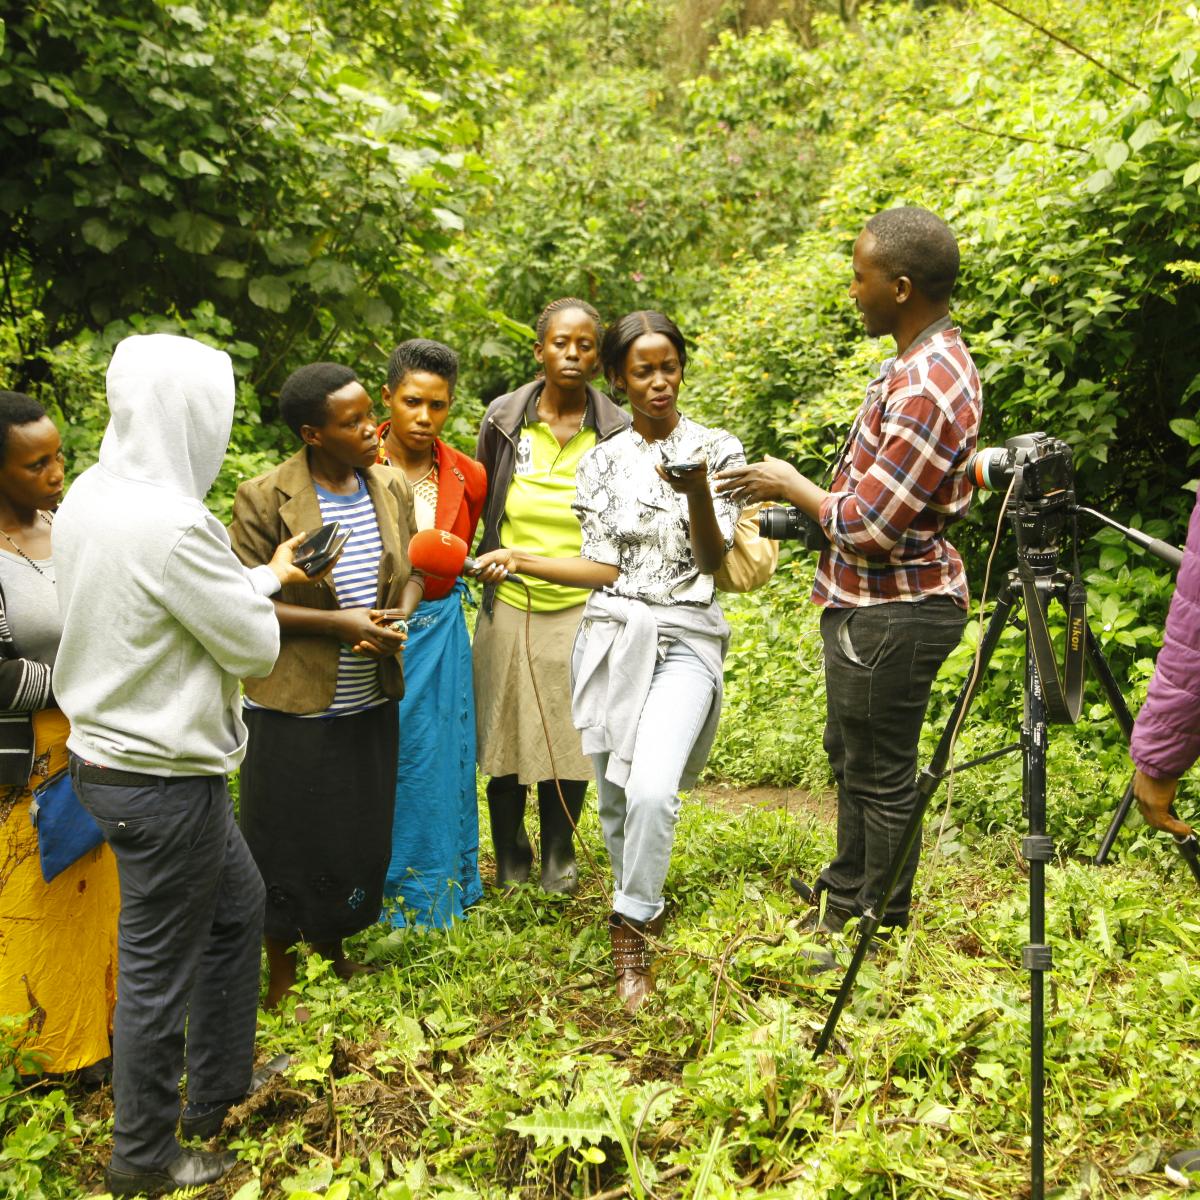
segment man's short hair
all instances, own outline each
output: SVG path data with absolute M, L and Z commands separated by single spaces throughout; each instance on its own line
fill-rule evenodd
M 389 360 L 387 382 L 389 389 L 394 389 L 408 373 L 417 371 L 430 373 L 445 379 L 452 394 L 458 377 L 458 356 L 453 350 L 444 344 L 433 340 L 417 338 L 404 341 L 394 349 Z
M 41 403 L 25 394 L 6 390 L 0 390 L 0 466 L 4 463 L 6 457 L 9 431 L 12 427 L 40 421 L 48 415 L 47 411 Z
M 299 437 L 302 425 L 317 427 L 324 425 L 328 417 L 328 396 L 358 379 L 353 369 L 335 363 L 319 362 L 306 365 L 293 372 L 285 381 L 280 391 L 279 413 L 290 429 Z
M 904 206 L 883 211 L 866 222 L 865 228 L 876 240 L 875 253 L 881 265 L 895 278 L 907 276 L 919 292 L 931 301 L 947 301 L 952 293 L 959 267 L 960 257 L 956 239 L 948 224 L 929 210 L 915 206 Z

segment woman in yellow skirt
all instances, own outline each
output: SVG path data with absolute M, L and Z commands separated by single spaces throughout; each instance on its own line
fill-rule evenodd
M 115 859 L 102 843 L 46 883 L 42 876 L 37 836 L 29 818 L 32 789 L 67 766 L 68 721 L 54 703 L 51 676 L 61 630 L 51 556 L 51 513 L 61 497 L 64 482 L 63 459 L 58 432 L 40 404 L 19 393 L 0 391 L 0 1017 L 8 1028 L 4 1038 L 17 1044 L 21 1073 L 64 1073 L 95 1066 L 109 1058 L 112 1015 L 115 1001 L 119 896 Z

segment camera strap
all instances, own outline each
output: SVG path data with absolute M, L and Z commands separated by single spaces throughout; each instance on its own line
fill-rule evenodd
M 1027 626 L 1027 633 L 1041 687 L 1047 722 L 1051 724 L 1075 724 L 1081 715 L 1085 677 L 1087 628 L 1086 621 L 1087 596 L 1079 565 L 1076 540 L 1072 578 L 1068 586 L 1064 606 L 1067 622 L 1063 667 L 1060 673 L 1046 617 L 1046 610 L 1037 586 L 1037 577 L 1029 564 L 1018 555 L 1017 571 L 1021 582 Z

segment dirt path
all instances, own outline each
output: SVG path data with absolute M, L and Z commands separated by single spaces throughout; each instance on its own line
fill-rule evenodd
M 829 792 L 815 794 L 799 788 L 761 786 L 746 787 L 730 784 L 710 783 L 695 789 L 692 795 L 714 806 L 736 811 L 754 807 L 770 810 L 781 808 L 797 815 L 812 815 L 832 821 L 836 818 L 836 794 Z

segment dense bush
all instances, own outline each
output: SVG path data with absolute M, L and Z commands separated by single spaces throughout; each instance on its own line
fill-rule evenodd
M 0 85 L 0 155 L 7 166 L 0 192 L 0 265 L 7 285 L 0 300 L 19 352 L 11 368 L 20 384 L 46 375 L 43 353 L 77 336 L 144 314 L 185 314 L 205 302 L 258 352 L 248 374 L 257 386 L 274 386 L 297 358 L 337 352 L 358 359 L 378 340 L 425 324 L 438 261 L 464 224 L 456 206 L 486 165 L 470 147 L 494 88 L 455 88 L 431 91 L 421 73 L 439 47 L 414 55 L 420 32 L 410 25 L 409 63 L 383 62 L 368 74 L 306 5 L 242 6 L 217 2 L 175 6 L 144 0 L 123 7 L 120 18 L 89 0 L 50 0 L 7 13 Z M 455 73 L 472 76 L 476 63 L 469 55 Z M 382 5 L 374 15 L 385 29 L 392 11 Z

